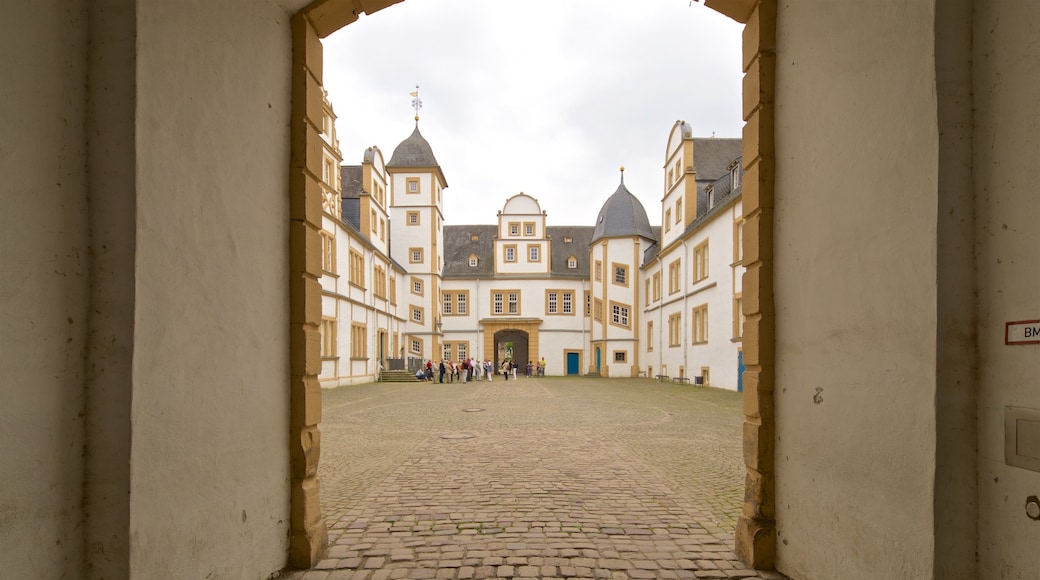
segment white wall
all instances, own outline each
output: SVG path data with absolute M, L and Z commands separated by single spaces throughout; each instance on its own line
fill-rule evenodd
M 0 161 L 4 177 L 0 182 L 0 367 L 3 403 L 0 408 L 0 544 L 4 545 L 3 575 L 13 578 L 79 578 L 83 555 L 81 510 L 83 462 L 84 352 L 87 336 L 89 284 L 85 114 L 87 57 L 87 24 L 84 2 L 67 0 L 42 0 L 8 7 L 0 23 Z
M 779 570 L 794 578 L 926 578 L 932 575 L 935 441 L 937 151 L 936 96 L 933 54 L 935 15 L 931 3 L 784 3 L 779 4 L 777 41 L 775 266 L 776 334 L 776 500 Z
M 265 577 L 286 564 L 289 507 L 288 408 L 288 181 L 290 94 L 290 30 L 287 12 L 271 3 L 237 0 L 219 2 L 144 0 L 138 2 L 137 107 L 138 167 L 136 313 L 135 334 L 130 564 L 133 575 L 149 576 L 161 571 L 170 578 Z
M 976 233 L 976 247 L 979 306 L 978 312 L 979 402 L 978 406 L 979 568 L 981 578 L 1025 579 L 1034 577 L 1040 567 L 1040 552 L 1036 548 L 1040 532 L 1040 522 L 1025 517 L 1025 497 L 1040 494 L 1040 473 L 1004 464 L 1004 406 L 1040 409 L 1040 345 L 1004 346 L 1004 322 L 1040 318 L 1040 193 L 1036 192 L 1040 177 L 1037 161 L 1040 156 L 1040 119 L 1035 106 L 1040 100 L 1040 64 L 1035 55 L 1040 37 L 1040 25 L 1035 6 L 1022 2 L 979 1 L 975 3 L 974 54 Z

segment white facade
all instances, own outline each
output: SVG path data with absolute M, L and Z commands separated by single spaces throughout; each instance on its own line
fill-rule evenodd
M 743 271 L 738 253 L 741 216 L 738 140 L 694 139 L 689 125 L 677 121 L 668 138 L 661 212 L 663 228 L 651 228 L 641 204 L 622 184 L 606 202 L 595 226 L 549 226 L 546 213 L 535 198 L 522 192 L 507 199 L 492 226 L 444 226 L 442 194 L 447 182 L 419 128 L 397 147 L 389 164 L 376 147 L 365 151 L 362 167 L 344 167 L 344 215 L 351 214 L 357 228 L 326 209 L 324 233 L 334 263 L 323 278 L 323 387 L 375 380 L 388 359 L 465 360 L 515 361 L 521 372 L 544 361 L 547 375 L 596 375 L 608 377 L 668 376 L 736 390 L 741 342 L 740 281 Z M 375 282 L 377 269 L 385 273 L 387 288 Z M 336 156 L 334 133 L 327 143 Z

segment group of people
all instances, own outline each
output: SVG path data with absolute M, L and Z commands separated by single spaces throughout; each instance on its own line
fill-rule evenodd
M 437 365 L 431 360 L 427 360 L 424 365 L 416 371 L 415 378 L 420 381 L 432 382 L 436 374 L 439 383 L 444 383 L 446 377 L 450 383 L 455 381 L 466 382 L 483 380 L 488 382 L 492 381 L 495 374 L 494 364 L 489 360 L 479 361 L 471 358 L 460 362 L 453 362 L 449 360 L 443 360 Z M 517 362 L 507 359 L 502 362 L 498 370 L 502 373 L 504 380 L 508 380 L 511 374 L 514 381 L 517 377 Z M 543 356 L 537 363 L 529 361 L 526 366 L 526 377 L 537 376 L 544 376 L 545 368 L 545 360 Z

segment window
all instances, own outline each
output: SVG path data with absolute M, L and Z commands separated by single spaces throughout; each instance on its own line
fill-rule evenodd
M 708 342 L 708 305 L 704 304 L 694 308 L 692 312 L 693 320 L 692 339 L 692 343 L 697 344 L 703 344 Z
M 567 268 L 570 269 L 576 269 L 577 267 L 577 261 L 576 257 L 572 255 L 567 260 Z
M 509 232 L 509 236 L 519 236 L 519 232 L 520 224 L 516 222 L 512 222 L 508 224 Z
M 365 283 L 364 276 L 365 278 L 364 258 L 361 254 L 353 250 L 350 250 L 349 263 L 349 283 L 358 287 L 363 288 Z
M 367 358 L 367 328 L 364 324 L 353 323 L 351 326 L 351 359 L 362 359 Z
M 375 210 L 371 210 L 371 228 L 372 232 L 378 233 L 378 219 L 377 214 Z
M 646 338 L 647 350 L 651 352 L 654 350 L 654 336 L 653 331 L 654 327 L 653 325 L 653 321 L 649 321 L 647 324 Z
M 615 363 L 623 363 L 627 362 L 627 351 L 613 351 L 613 359 Z
M 584 291 L 584 301 L 585 305 L 584 316 L 588 318 L 591 314 L 591 297 L 589 291 Z
M 742 216 L 735 221 L 734 226 L 733 260 L 735 264 L 741 264 L 743 260 L 743 243 L 745 219 Z
M 675 347 L 680 345 L 681 335 L 681 313 L 676 313 L 669 316 L 668 325 L 669 323 L 669 346 Z
M 674 184 L 675 180 L 675 175 L 673 170 L 669 168 L 668 173 L 667 182 L 669 187 Z
M 406 178 L 406 192 L 409 194 L 419 194 L 419 178 Z
M 410 308 L 410 317 L 413 322 L 419 323 L 423 323 L 424 317 L 424 309 L 413 305 Z
M 603 304 L 602 300 L 597 298 L 598 299 L 594 299 L 593 308 L 593 314 L 594 320 L 598 321 L 602 320 L 603 314 Z
M 732 190 L 735 191 L 741 186 L 741 168 L 738 162 L 731 170 L 731 174 Z
M 503 314 L 516 315 L 520 313 L 520 290 L 496 290 L 491 292 L 492 310 L 494 314 Z
M 627 305 L 611 302 L 611 324 L 625 328 L 629 328 L 629 319 L 630 307 Z
M 516 262 L 516 245 L 508 245 L 504 247 L 504 261 L 508 263 Z
M 470 267 L 477 267 L 479 262 L 478 258 L 475 254 L 471 254 L 468 259 L 468 263 Z
M 703 385 L 707 386 L 711 386 L 710 371 L 710 367 L 701 367 L 701 375 L 703 379 Z
M 535 224 L 529 222 L 524 224 L 524 236 L 535 236 Z
M 653 281 L 653 300 L 658 302 L 661 298 L 661 272 L 655 272 L 652 277 Z
M 647 307 L 650 303 L 651 290 L 650 292 L 651 285 L 651 281 L 648 277 L 645 281 L 645 287 L 644 292 L 645 300 L 645 304 Z
M 672 214 L 672 210 L 670 208 L 665 211 L 664 227 L 666 232 L 670 231 L 671 227 Z
M 546 309 L 545 311 L 547 315 L 574 315 L 574 292 L 570 290 L 551 289 L 546 291 Z
M 529 262 L 540 262 L 540 247 L 537 245 L 528 245 L 528 258 Z
M 612 267 L 614 274 L 613 283 L 617 285 L 628 286 L 628 266 L 622 264 L 614 263 L 613 262 Z
M 681 167 L 681 163 L 680 161 L 676 161 L 675 166 L 675 170 L 676 180 L 680 179 L 682 175 Z
M 396 305 L 397 303 L 396 280 L 396 276 L 391 276 L 389 280 L 389 298 L 391 304 Z
M 594 268 L 595 272 L 595 281 L 601 281 L 602 277 L 602 265 L 601 261 L 597 260 L 596 259 Z
M 679 225 L 682 221 L 682 217 L 683 215 L 682 210 L 683 202 L 682 198 L 678 198 L 675 204 L 675 223 Z
M 681 265 L 680 260 L 677 259 L 669 264 L 669 294 L 677 293 L 680 289 L 680 283 L 681 279 L 680 270 Z
M 411 293 L 417 295 L 422 296 L 424 293 L 424 287 L 423 280 L 419 278 L 413 277 L 411 279 Z
M 442 313 L 446 315 L 458 315 L 460 316 L 468 314 L 468 301 L 469 291 L 465 290 L 457 291 L 446 291 L 442 293 Z
M 451 361 L 462 362 L 468 358 L 468 342 L 462 341 L 464 342 L 447 342 L 443 343 L 442 350 L 443 359 Z
M 570 236 L 564 236 L 563 241 L 565 243 L 571 243 L 573 242 L 573 238 Z
M 415 338 L 411 338 L 410 343 L 410 351 L 414 354 L 423 354 L 423 343 L 421 339 Z
M 409 248 L 409 259 L 410 263 L 423 263 L 423 248 Z
M 331 274 L 335 274 L 335 252 L 336 248 L 334 235 L 322 229 L 320 232 L 322 240 L 322 267 L 323 271 Z
M 694 283 L 706 279 L 708 276 L 709 257 L 708 250 L 709 250 L 708 239 L 694 247 L 693 257 Z
M 321 357 L 333 357 L 337 356 L 337 322 L 335 318 L 323 317 L 321 323 Z
M 373 270 L 374 290 L 376 297 L 384 299 L 386 298 L 386 272 L 384 268 L 378 264 L 375 265 Z
M 714 189 L 712 185 L 708 185 L 706 188 L 707 200 L 707 208 L 709 210 L 715 206 L 716 196 Z
M 323 169 L 323 181 L 328 185 L 334 185 L 333 180 L 333 164 L 331 160 L 325 159 Z
M 420 213 L 417 211 L 407 211 L 407 226 L 415 226 L 420 225 Z
M 385 241 L 386 237 L 386 231 L 385 220 L 382 218 L 380 218 L 379 223 L 379 234 L 380 240 Z
M 734 296 L 733 305 L 733 335 L 734 339 L 738 340 L 742 339 L 743 331 L 743 326 L 745 318 L 742 306 L 742 294 L 738 294 Z

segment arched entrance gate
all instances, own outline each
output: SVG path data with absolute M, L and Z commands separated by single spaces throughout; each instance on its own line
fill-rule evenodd
M 527 332 L 515 329 L 498 331 L 493 335 L 494 353 L 494 363 L 496 369 L 501 368 L 502 363 L 506 360 L 519 364 L 522 370 L 529 360 L 533 360 L 529 355 L 529 337 Z
M 293 44 L 290 179 L 290 410 L 290 566 L 304 569 L 316 563 L 328 539 L 321 513 L 317 468 L 320 451 L 321 390 L 316 377 L 320 371 L 321 276 L 321 200 L 322 54 L 321 39 L 357 20 L 362 13 L 371 14 L 403 0 L 315 0 L 292 17 Z M 773 302 L 773 201 L 775 165 L 774 122 L 776 27 L 776 0 L 705 0 L 705 5 L 745 25 L 743 40 L 743 117 L 743 161 L 746 174 L 743 180 L 744 248 L 743 308 L 746 315 L 743 336 L 745 420 L 743 445 L 747 470 L 744 508 L 736 529 L 736 551 L 749 566 L 772 569 L 775 553 L 774 446 L 775 418 L 773 413 L 775 308 Z M 537 357 L 537 323 L 530 324 L 534 331 L 494 320 L 484 325 L 484 353 L 495 352 L 494 334 L 512 328 L 529 332 L 528 357 Z

